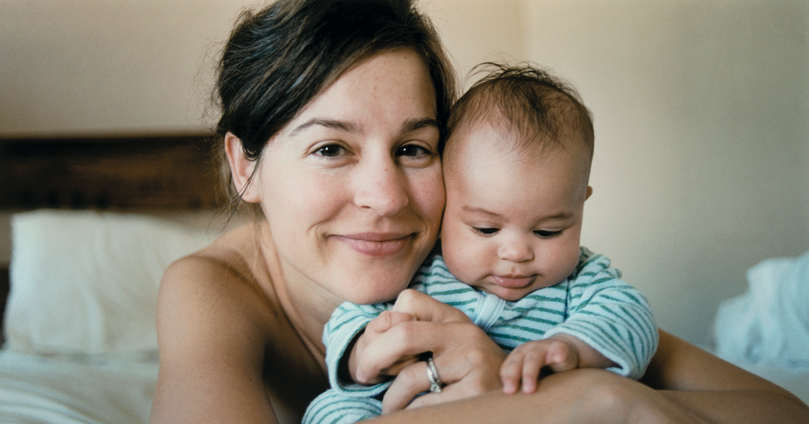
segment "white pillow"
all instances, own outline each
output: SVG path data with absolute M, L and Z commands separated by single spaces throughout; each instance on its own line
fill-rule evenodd
M 17 214 L 12 217 L 12 255 L 10 267 L 11 290 L 6 310 L 6 335 L 8 347 L 13 351 L 46 354 L 87 354 L 144 352 L 157 350 L 155 322 L 157 293 L 163 272 L 170 263 L 206 245 L 217 232 L 145 215 L 87 211 L 39 210 Z

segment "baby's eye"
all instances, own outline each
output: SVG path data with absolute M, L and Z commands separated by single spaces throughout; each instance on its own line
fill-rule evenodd
M 552 238 L 557 236 L 561 234 L 563 232 L 561 231 L 556 231 L 536 230 L 538 231 L 534 231 L 534 234 L 541 238 L 546 239 Z
M 483 235 L 491 235 L 495 234 L 500 230 L 496 228 L 473 228 L 475 232 L 476 232 Z
M 326 157 L 336 157 L 343 153 L 345 149 L 341 146 L 334 144 L 330 144 L 332 145 L 328 145 L 318 148 L 315 152 L 315 154 Z

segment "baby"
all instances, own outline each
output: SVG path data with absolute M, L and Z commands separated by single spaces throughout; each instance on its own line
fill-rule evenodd
M 500 369 L 505 393 L 534 392 L 543 366 L 555 372 L 587 367 L 602 368 L 636 379 L 642 376 L 658 345 L 658 332 L 645 297 L 619 278 L 621 272 L 610 267 L 609 259 L 580 246 L 584 204 L 593 191 L 588 182 L 593 153 L 594 135 L 590 114 L 573 89 L 543 71 L 526 65 L 515 67 L 492 65 L 493 71 L 474 85 L 454 106 L 449 125 L 449 137 L 443 155 L 446 201 L 441 233 L 441 254 L 432 254 L 418 272 L 410 287 L 460 309 L 509 354 Z M 303 422 L 354 422 L 381 414 L 380 394 L 390 385 L 390 381 L 371 386 L 355 383 L 356 367 L 349 358 L 369 322 L 393 304 L 359 305 L 344 303 L 333 314 L 324 331 L 331 389 L 311 403 Z M 441 391 L 440 368 L 428 357 L 427 373 L 433 393 Z

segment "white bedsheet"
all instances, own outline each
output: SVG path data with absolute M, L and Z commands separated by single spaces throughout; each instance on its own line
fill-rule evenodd
M 784 367 L 809 371 L 809 252 L 797 258 L 778 258 L 766 260 L 748 270 L 749 289 L 746 293 L 721 303 L 716 317 L 714 331 L 717 352 L 722 356 L 733 360 L 754 363 L 770 363 Z
M 749 290 L 743 294 L 727 300 L 720 305 L 714 324 L 715 351 L 718 356 L 767 379 L 792 392 L 809 405 L 809 251 L 798 258 L 774 258 L 761 262 L 748 271 Z
M 38 355 L 19 353 L 5 350 L 0 352 L 0 423 L 43 423 L 136 424 L 147 423 L 154 393 L 158 368 L 157 354 L 131 355 L 77 356 L 46 357 Z

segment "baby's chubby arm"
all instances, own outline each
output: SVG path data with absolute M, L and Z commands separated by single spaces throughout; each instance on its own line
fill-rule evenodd
M 524 343 L 513 350 L 502 364 L 500 372 L 504 393 L 509 394 L 515 393 L 521 388 L 524 393 L 529 394 L 535 392 L 542 367 L 547 367 L 554 372 L 566 371 L 579 368 L 599 368 L 604 369 L 616 366 L 614 362 L 608 359 L 590 346 L 574 336 L 563 334 L 556 334 L 548 338 Z

